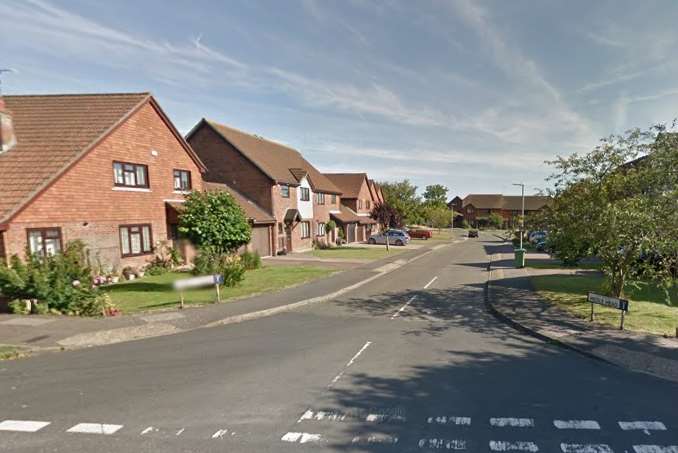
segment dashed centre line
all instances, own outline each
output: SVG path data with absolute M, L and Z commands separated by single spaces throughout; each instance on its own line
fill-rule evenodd
M 430 438 L 424 439 L 419 440 L 418 444 L 419 448 L 434 449 L 457 450 L 466 450 L 466 441 L 457 439 Z
M 282 436 L 281 440 L 287 442 L 295 443 L 297 442 L 301 444 L 310 443 L 316 443 L 322 441 L 322 436 L 319 434 L 310 433 L 302 432 L 289 432 Z
M 404 311 L 409 305 L 416 297 L 416 296 L 417 295 L 413 296 L 396 312 L 391 316 L 391 319 L 394 319 L 398 317 L 402 311 Z
M 427 424 L 439 424 L 444 425 L 446 424 L 464 426 L 471 426 L 471 417 L 463 417 L 441 416 L 436 417 L 427 417 Z
M 636 453 L 678 453 L 678 445 L 669 446 L 649 445 L 634 445 L 633 448 Z
M 438 279 L 438 276 L 434 276 L 424 287 L 424 289 L 426 289 Z
M 619 421 L 618 423 L 621 429 L 626 431 L 631 430 L 644 430 L 648 435 L 650 430 L 659 430 L 663 431 L 666 430 L 666 426 L 662 422 L 656 421 Z
M 371 341 L 367 341 L 363 346 L 349 361 L 345 366 L 343 370 L 333 378 L 328 387 L 332 387 L 335 383 L 339 381 L 345 372 L 357 359 L 372 343 Z

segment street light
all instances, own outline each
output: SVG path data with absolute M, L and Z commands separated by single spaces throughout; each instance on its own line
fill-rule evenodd
M 521 187 L 521 201 L 522 206 L 521 211 L 520 234 L 520 249 L 523 249 L 523 230 L 524 226 L 525 206 L 525 201 L 524 194 L 525 184 L 523 183 L 513 183 L 512 185 Z

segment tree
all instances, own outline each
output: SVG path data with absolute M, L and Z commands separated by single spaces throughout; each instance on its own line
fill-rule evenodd
M 386 203 L 397 211 L 402 222 L 411 223 L 416 223 L 420 222 L 422 218 L 421 211 L 421 199 L 416 195 L 417 187 L 412 184 L 406 179 L 402 181 L 392 182 L 385 182 L 379 183 L 383 191 Z
M 440 207 L 447 207 L 447 198 L 448 188 L 440 184 L 435 184 L 426 186 L 425 191 L 423 195 L 424 203 L 429 206 Z
M 502 227 L 503 223 L 503 217 L 499 214 L 498 214 L 494 212 L 489 215 L 488 220 L 488 225 L 493 228 L 499 229 Z
M 432 207 L 427 209 L 427 219 L 432 227 L 440 229 L 449 227 L 451 225 L 453 217 L 453 212 L 445 206 L 441 207 Z
M 372 210 L 371 217 L 379 223 L 384 229 L 389 228 L 398 228 L 402 226 L 402 219 L 399 212 L 393 207 L 386 202 L 376 204 Z
M 248 243 L 251 238 L 251 228 L 240 206 L 228 192 L 222 191 L 214 192 L 194 192 L 187 196 L 183 211 L 179 217 L 179 231 L 197 247 L 218 255 L 233 253 L 240 247 Z
M 550 163 L 557 169 L 550 179 L 555 182 L 554 203 L 545 212 L 544 220 L 549 232 L 549 241 L 563 260 L 573 262 L 588 254 L 599 256 L 609 292 L 618 297 L 622 296 L 628 277 L 635 277 L 654 280 L 665 287 L 668 300 L 669 287 L 675 284 L 678 254 L 678 136 L 661 124 L 644 131 L 636 129 L 619 136 L 611 136 L 601 141 L 600 145 L 585 155 L 574 154 L 566 158 L 561 157 Z

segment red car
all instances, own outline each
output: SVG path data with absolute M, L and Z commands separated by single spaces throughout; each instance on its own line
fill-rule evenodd
M 411 229 L 407 231 L 411 238 L 414 239 L 427 239 L 425 240 L 432 238 L 432 233 L 430 230 L 420 229 Z

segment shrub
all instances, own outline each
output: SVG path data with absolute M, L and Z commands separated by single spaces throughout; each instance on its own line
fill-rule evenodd
M 246 251 L 241 256 L 241 262 L 246 270 L 250 270 L 259 269 L 262 264 L 260 255 L 256 252 L 252 252 Z
M 91 268 L 86 264 L 84 244 L 79 241 L 73 241 L 67 245 L 63 252 L 53 256 L 45 257 L 30 256 L 24 264 L 16 255 L 11 257 L 9 266 L 0 265 L 0 293 L 16 301 L 11 304 L 12 311 L 23 314 L 26 310 L 25 300 L 31 301 L 31 313 L 70 313 L 86 315 L 103 314 L 102 310 L 95 314 L 92 310 L 85 309 L 99 294 L 97 290 L 93 285 Z
M 237 285 L 244 278 L 245 268 L 239 255 L 235 255 L 221 254 L 213 252 L 209 250 L 201 250 L 194 260 L 193 274 L 200 275 L 221 274 L 224 278 L 224 285 L 230 287 Z

